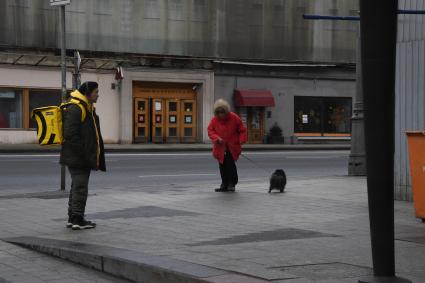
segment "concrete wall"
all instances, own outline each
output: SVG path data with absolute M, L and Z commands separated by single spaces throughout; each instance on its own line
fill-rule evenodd
M 82 73 L 82 81 L 90 80 L 97 81 L 100 85 L 100 96 L 99 101 L 96 106 L 101 119 L 101 129 L 105 142 L 112 143 L 118 142 L 119 138 L 119 95 L 117 91 L 111 89 L 111 83 L 115 81 L 114 74 L 88 73 Z M 61 74 L 60 70 L 54 69 L 30 68 L 16 68 L 8 66 L 7 68 L 0 68 L 0 87 L 32 88 L 41 89 L 60 89 L 61 85 Z M 18 130 L 0 129 L 0 143 L 36 143 L 36 133 L 32 130 Z M 67 85 L 69 89 L 72 85 L 71 78 L 71 73 L 67 73 Z
M 215 98 L 224 98 L 233 103 L 233 91 L 235 88 L 250 89 L 265 89 L 270 90 L 275 98 L 276 104 L 276 108 L 268 108 L 265 110 L 272 110 L 272 117 L 266 120 L 266 133 L 276 121 L 282 129 L 285 142 L 290 142 L 290 138 L 294 133 L 294 96 L 301 96 L 341 97 L 354 97 L 355 93 L 355 81 L 335 80 L 290 79 L 288 78 L 269 78 L 249 77 L 227 76 L 221 76 L 215 75 Z
M 66 9 L 67 45 L 69 49 L 131 53 L 197 56 L 221 58 L 268 59 L 299 61 L 345 62 L 355 62 L 356 27 L 358 23 L 347 21 L 309 21 L 302 18 L 303 13 L 334 15 L 358 15 L 358 0 L 177 0 L 74 0 Z M 49 0 L 1 0 L 0 5 L 0 45 L 8 47 L 59 48 L 59 39 L 58 10 L 49 6 Z
M 395 198 L 402 200 L 412 200 L 410 172 L 405 131 L 414 130 L 425 130 L 425 15 L 399 15 L 399 20 L 397 46 L 397 63 L 396 80 L 396 114 L 395 137 Z M 425 10 L 425 1 L 401 0 L 399 2 L 400 9 L 413 10 Z

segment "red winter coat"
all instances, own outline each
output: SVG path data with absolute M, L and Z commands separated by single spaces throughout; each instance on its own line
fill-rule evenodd
M 232 155 L 233 159 L 237 161 L 241 153 L 241 145 L 247 141 L 247 131 L 241 120 L 237 114 L 230 112 L 224 120 L 221 120 L 216 117 L 212 119 L 208 127 L 208 133 L 209 137 L 213 143 L 213 155 L 221 164 L 224 162 L 224 158 L 226 147 Z M 225 143 L 219 143 L 219 138 L 221 138 Z

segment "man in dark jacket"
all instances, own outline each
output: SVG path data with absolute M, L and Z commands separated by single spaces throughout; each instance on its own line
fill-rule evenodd
M 100 127 L 99 118 L 96 113 L 93 104 L 96 103 L 99 96 L 98 85 L 96 82 L 86 82 L 78 89 L 71 93 L 70 103 L 63 108 L 63 123 L 64 141 L 61 153 L 60 163 L 68 166 L 72 181 L 68 207 L 68 215 L 69 217 L 67 227 L 77 230 L 93 228 L 97 225 L 93 222 L 85 220 L 84 216 L 88 193 L 88 184 L 91 170 L 97 170 L 106 171 L 104 151 L 104 147 Z

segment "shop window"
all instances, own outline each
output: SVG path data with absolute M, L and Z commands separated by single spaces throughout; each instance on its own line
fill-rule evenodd
M 0 129 L 11 128 L 32 129 L 36 127 L 35 123 L 31 118 L 31 111 L 35 108 L 43 107 L 45 106 L 60 105 L 61 101 L 61 94 L 60 90 L 43 90 L 21 89 L 8 89 L 0 89 Z
M 29 90 L 29 113 L 35 108 L 56 105 L 60 105 L 61 101 L 61 92 L 59 91 L 34 90 L 33 90 Z M 29 128 L 34 128 L 36 127 L 36 123 L 31 119 L 31 115 L 29 114 Z
M 299 96 L 295 98 L 294 125 L 295 133 L 336 134 L 351 134 L 352 98 L 318 97 L 303 97 Z
M 23 114 L 22 108 L 23 104 L 22 93 L 21 91 L 13 90 L 0 90 L 0 128 L 23 128 L 22 121 L 22 112 Z

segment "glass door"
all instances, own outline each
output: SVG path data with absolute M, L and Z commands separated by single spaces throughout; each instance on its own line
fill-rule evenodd
M 177 99 L 170 99 L 166 101 L 166 142 L 169 143 L 178 143 L 179 141 L 180 121 L 180 101 Z
M 180 121 L 182 126 L 181 127 L 181 132 L 180 134 L 182 143 L 183 142 L 196 142 L 196 126 L 197 128 L 196 119 L 196 100 L 181 100 L 181 119 Z
M 152 134 L 152 142 L 155 143 L 163 143 L 165 135 L 164 136 L 165 131 L 164 126 L 164 115 L 165 111 L 164 106 L 164 100 L 162 99 L 152 99 L 152 126 L 151 130 Z
M 149 99 L 135 98 L 134 103 L 134 142 L 139 143 L 145 143 L 149 141 L 150 135 L 150 122 Z
M 264 135 L 264 108 L 258 107 L 250 107 L 248 111 L 248 139 L 249 143 L 260 144 L 258 143 L 263 143 Z

